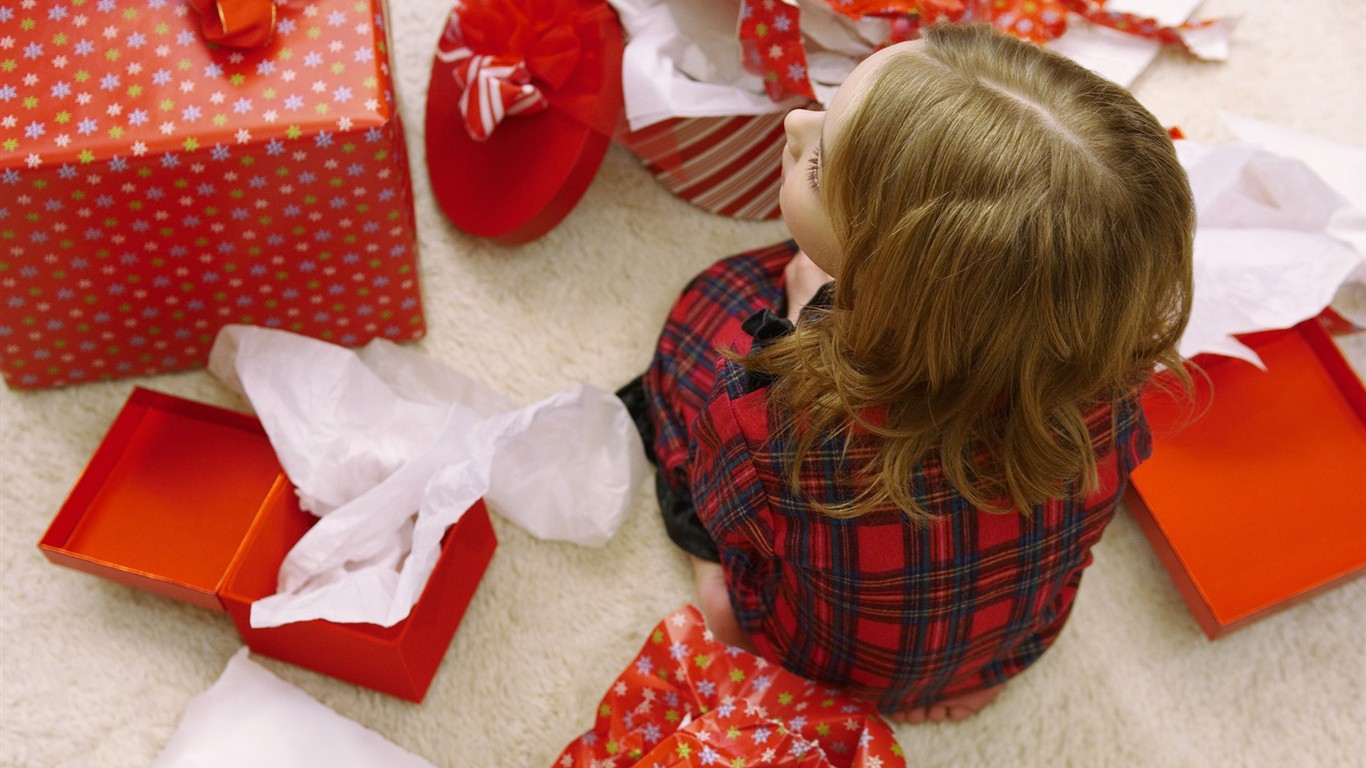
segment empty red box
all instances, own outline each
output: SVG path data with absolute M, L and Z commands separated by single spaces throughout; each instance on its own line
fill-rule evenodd
M 315 620 L 262 629 L 250 627 L 250 603 L 276 592 L 276 577 L 285 555 L 317 519 L 302 510 L 260 423 L 252 416 L 139 388 L 131 396 L 38 545 L 52 562 L 229 614 L 251 650 L 413 702 L 422 700 L 497 545 L 484 503 L 476 502 L 446 534 L 441 555 L 425 589 L 408 618 L 392 627 Z
M 1154 388 L 1143 399 L 1154 437 L 1154 455 L 1134 472 L 1125 504 L 1143 528 L 1204 632 L 1213 639 L 1366 571 L 1366 389 L 1319 320 L 1309 320 L 1288 330 L 1245 335 L 1240 339 L 1259 354 L 1268 370 L 1232 358 L 1204 357 L 1198 361 L 1208 378 L 1197 376 L 1193 403 Z

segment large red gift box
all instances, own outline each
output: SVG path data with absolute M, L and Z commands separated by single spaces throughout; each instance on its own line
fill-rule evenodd
M 259 629 L 250 627 L 250 603 L 275 593 L 279 568 L 289 550 L 317 520 L 298 507 L 297 498 L 259 422 L 252 416 L 139 388 L 134 391 L 38 545 L 52 562 L 207 608 L 227 612 L 251 650 L 410 701 L 422 701 L 497 545 L 485 506 L 479 501 L 447 531 L 438 562 L 409 617 L 390 628 L 315 620 Z
M 663 768 L 714 766 L 785 768 L 905 768 L 904 754 L 889 725 L 879 716 L 872 702 L 859 700 L 804 679 L 743 650 L 716 641 L 696 608 L 689 604 L 657 624 L 634 660 L 608 689 L 597 710 L 594 727 L 569 744 L 554 763 L 554 768 Z
M 276 5 L 276 34 L 262 47 L 238 50 L 207 43 L 199 32 L 200 17 L 182 0 L 25 2 L 0 7 L 0 369 L 11 388 L 35 388 L 202 366 L 218 329 L 229 322 L 277 327 L 351 346 L 378 336 L 399 340 L 417 339 L 425 332 L 418 282 L 415 228 L 407 158 L 391 86 L 380 0 L 314 0 Z
M 1190 402 L 1159 386 L 1146 393 L 1143 403 L 1153 431 L 1153 455 L 1133 472 L 1125 504 L 1144 530 L 1203 631 L 1211 640 L 1366 572 L 1366 389 L 1318 318 L 1288 329 L 1240 336 L 1263 360 L 1265 372 L 1242 360 L 1207 356 L 1197 360 L 1205 375 L 1195 377 L 1195 396 Z

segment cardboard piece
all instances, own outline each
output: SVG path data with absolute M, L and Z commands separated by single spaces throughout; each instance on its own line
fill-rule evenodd
M 134 391 L 38 545 L 51 562 L 230 615 L 247 645 L 256 652 L 417 703 L 423 698 L 496 547 L 496 538 L 481 500 L 446 533 L 439 561 L 409 618 L 389 628 L 315 620 L 262 629 L 250 627 L 250 603 L 275 592 L 278 567 L 291 547 L 317 520 L 302 510 L 259 422 L 252 416 L 139 388 Z
M 1124 503 L 1142 527 L 1206 635 L 1214 639 L 1366 572 L 1366 482 L 1366 389 L 1317 318 L 1288 329 L 1240 336 L 1267 364 L 1265 372 L 1242 360 L 1202 355 L 1197 361 L 1209 378 L 1197 376 L 1194 403 L 1185 403 L 1156 386 L 1144 397 L 1144 406 L 1154 433 L 1154 455 L 1134 471 Z

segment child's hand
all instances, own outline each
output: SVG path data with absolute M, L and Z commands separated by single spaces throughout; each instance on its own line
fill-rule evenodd
M 784 269 L 784 276 L 787 307 L 786 318 L 792 322 L 796 322 L 802 309 L 823 285 L 831 281 L 833 277 L 821 269 L 804 253 L 799 251 Z

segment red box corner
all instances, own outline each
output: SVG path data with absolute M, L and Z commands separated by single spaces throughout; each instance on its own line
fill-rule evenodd
M 253 651 L 410 701 L 421 702 L 498 544 L 483 502 L 476 502 L 447 533 L 437 564 L 409 617 L 391 628 L 316 620 L 260 629 L 250 627 L 250 603 L 275 592 L 278 568 L 290 549 L 317 520 L 302 510 L 258 420 L 245 414 L 139 388 L 133 392 L 38 545 L 51 562 L 231 615 L 244 641 Z
M 1239 338 L 1262 358 L 1266 371 L 1234 358 L 1209 357 L 1198 360 L 1204 375 L 1196 374 L 1193 408 L 1154 386 L 1142 400 L 1153 432 L 1153 455 L 1133 472 L 1124 505 L 1138 521 L 1206 635 L 1213 640 L 1366 572 L 1366 438 L 1366 389 L 1319 320 L 1313 319 L 1286 330 L 1249 334 Z

